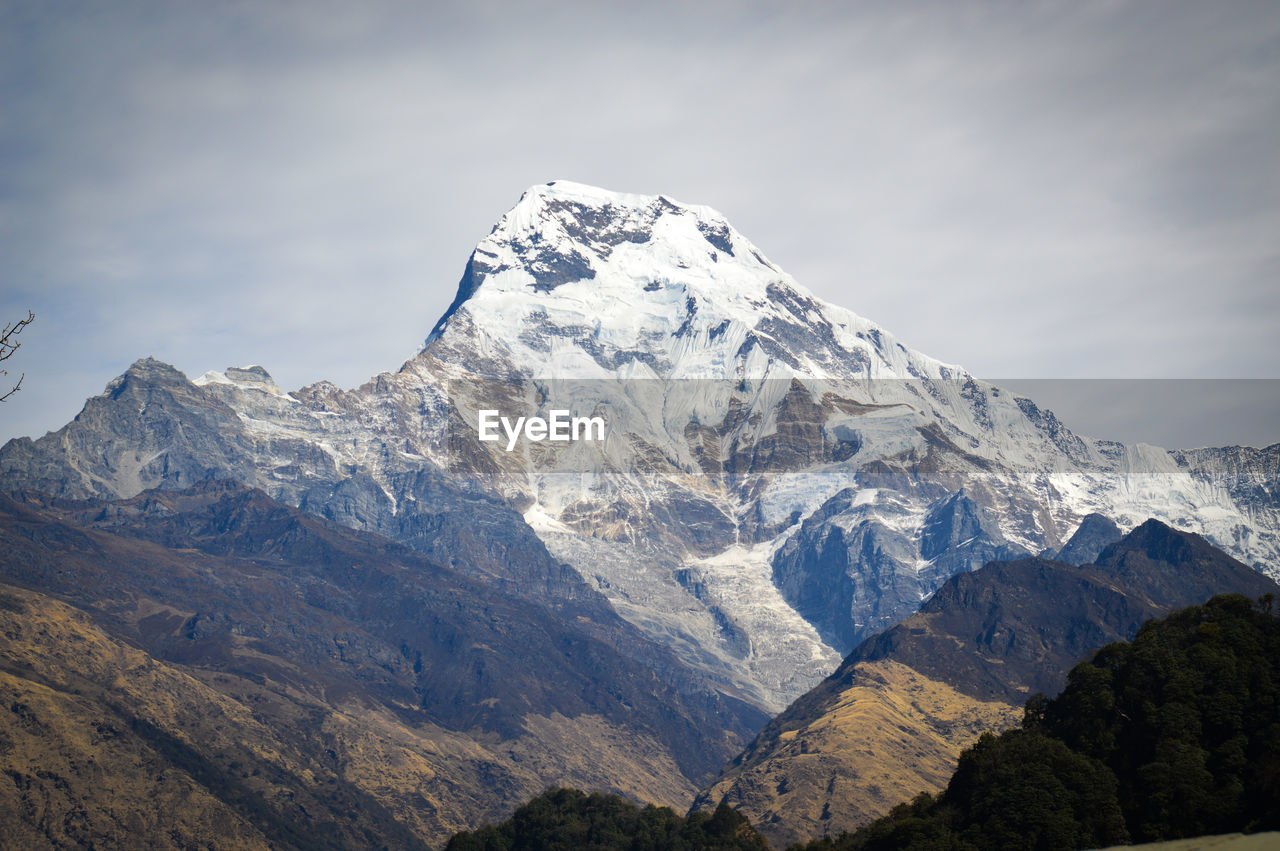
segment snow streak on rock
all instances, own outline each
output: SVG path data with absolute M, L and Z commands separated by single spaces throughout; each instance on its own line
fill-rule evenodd
M 455 300 L 414 359 L 352 391 L 321 383 L 285 395 L 260 366 L 207 373 L 193 383 L 165 365 L 142 361 L 89 403 L 75 422 L 40 441 L 13 440 L 0 454 L 0 468 L 13 482 L 67 495 L 132 495 L 143 488 L 231 475 L 309 510 L 421 546 L 430 546 L 436 516 L 485 517 L 518 547 L 544 546 L 607 597 L 617 611 L 708 676 L 768 709 L 779 709 L 827 673 L 858 640 L 906 617 L 948 577 L 992 559 L 1061 548 L 1087 514 L 1098 512 L 1128 530 L 1151 516 L 1198 533 L 1273 576 L 1280 561 L 1280 448 L 1178 451 L 1078 437 L 1046 409 L 903 345 L 872 322 L 818 299 L 772 263 L 716 211 L 660 197 L 626 195 L 561 181 L 531 188 L 472 252 Z M 610 422 L 605 441 L 564 444 L 525 440 L 513 448 L 474 439 L 480 410 L 544 417 L 557 406 Z M 499 553 L 484 570 L 500 576 L 504 561 Z

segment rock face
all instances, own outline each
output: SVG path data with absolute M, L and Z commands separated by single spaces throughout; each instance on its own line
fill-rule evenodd
M 1106 547 L 1094 565 L 1077 566 L 1034 558 L 991 563 L 976 572 L 954 575 L 910 618 L 861 644 L 833 675 L 778 716 L 699 798 L 698 806 L 716 806 L 722 799 L 744 813 L 776 846 L 855 829 L 922 791 L 938 791 L 950 780 L 958 754 L 984 731 L 1005 729 L 1020 720 L 1022 703 L 1033 693 L 1057 694 L 1070 667 L 1107 643 L 1132 639 L 1141 623 L 1180 607 L 1198 604 L 1218 593 L 1237 592 L 1253 597 L 1280 592 L 1278 584 L 1191 534 L 1176 531 L 1153 519 Z
M 858 495 L 850 490 L 842 491 L 809 519 L 780 547 L 773 560 L 774 582 L 798 612 L 817 627 L 827 644 L 847 653 L 862 635 L 892 626 L 918 604 L 922 585 L 927 587 L 955 574 L 974 570 L 988 562 L 1026 555 L 1025 549 L 1003 539 L 997 523 L 961 490 L 930 505 L 920 529 L 918 540 L 875 521 L 859 523 L 847 529 L 827 520 L 849 510 Z M 924 557 L 923 569 L 906 572 L 902 566 Z
M 1092 563 L 1108 545 L 1120 540 L 1122 533 L 1118 526 L 1107 517 L 1095 513 L 1085 517 L 1076 531 L 1062 549 L 1055 554 L 1050 553 L 1049 557 L 1069 564 L 1080 565 Z
M 0 651 L 0 765 L 0 809 L 14 816 L 5 826 L 34 843 L 166 844 L 240 841 L 255 847 L 433 847 L 458 830 L 501 818 L 549 785 L 576 784 L 683 809 L 695 791 L 766 719 L 756 710 L 704 686 L 659 646 L 636 650 L 648 642 L 627 622 L 601 615 L 591 593 L 578 602 L 561 598 L 554 609 L 506 594 L 395 543 L 314 517 L 234 482 L 207 482 L 185 491 L 149 491 L 126 501 L 67 501 L 38 496 L 0 497 L 0 622 L 6 638 Z
M 829 673 L 856 643 L 909 615 L 950 576 L 996 559 L 1057 549 L 1086 515 L 1100 511 L 1127 529 L 1153 516 L 1199 532 L 1257 568 L 1280 565 L 1279 448 L 1175 451 L 1082 438 L 1036 404 L 905 347 L 871 321 L 816 299 L 709 208 L 559 182 L 530 189 L 479 244 L 468 261 L 456 299 L 414 359 L 352 391 L 322 383 L 284 394 L 260 366 L 208 373 L 192 382 L 164 363 L 140 360 L 61 430 L 35 441 L 16 439 L 0 450 L 4 485 L 68 497 L 130 497 L 150 487 L 180 488 L 211 478 L 232 478 L 320 516 L 401 541 L 479 579 L 546 604 L 598 591 L 618 614 L 725 692 L 777 711 Z M 556 407 L 608 420 L 606 439 L 567 445 L 478 441 L 479 411 L 542 417 Z

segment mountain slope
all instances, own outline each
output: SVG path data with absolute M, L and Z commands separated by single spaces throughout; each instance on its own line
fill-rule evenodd
M 1056 698 L 1029 705 L 1023 728 L 985 737 L 962 755 L 956 771 L 941 796 L 922 796 L 855 835 L 808 845 L 813 849 L 965 848 L 1091 848 L 1132 840 L 1140 842 L 1280 828 L 1279 749 L 1276 740 L 1276 704 L 1280 691 L 1280 627 L 1270 598 L 1257 602 L 1238 595 L 1223 595 L 1144 625 L 1132 642 L 1112 643 L 1072 669 L 1066 689 Z M 1194 847 L 1213 847 L 1219 843 L 1211 839 Z
M 30 759 L 14 783 L 21 823 L 36 831 L 48 822 L 25 802 L 54 800 L 98 831 L 118 829 L 114 812 L 128 813 L 131 797 L 87 793 L 95 771 L 70 757 L 70 786 L 40 775 L 42 762 L 83 739 L 92 718 L 107 717 L 113 729 L 128 730 L 120 763 L 110 763 L 123 789 L 149 788 L 126 779 L 149 765 L 186 774 L 179 784 L 211 819 L 242 825 L 246 839 L 302 848 L 315 845 L 281 827 L 307 822 L 293 802 L 314 814 L 349 809 L 365 818 L 332 835 L 332 844 L 365 848 L 369 834 L 393 845 L 438 842 L 460 829 L 502 816 L 549 784 L 578 784 L 679 807 L 764 717 L 698 684 L 692 675 L 673 686 L 634 656 L 663 656 L 661 648 L 622 654 L 616 647 L 644 642 L 625 622 L 592 622 L 590 605 L 554 611 L 514 598 L 396 544 L 321 520 L 234 483 L 209 482 L 185 491 L 152 491 L 118 502 L 56 500 L 33 494 L 0 498 L 0 582 L 23 587 L 3 654 L 5 668 L 43 709 L 14 718 Z M 87 629 L 103 649 L 82 654 Z M 134 678 L 138 670 L 163 672 L 163 680 Z M 212 829 L 199 820 L 188 829 L 196 837 Z
M 1033 693 L 1057 694 L 1071 666 L 1105 644 L 1132 638 L 1144 621 L 1227 591 L 1255 598 L 1280 591 L 1276 583 L 1207 544 L 1203 539 L 1150 520 L 1104 550 L 1095 565 L 1077 566 L 1037 559 L 990 563 L 978 571 L 954 576 L 917 613 L 891 629 L 860 644 L 833 675 L 778 716 L 698 800 L 703 807 L 726 801 L 740 810 L 778 846 L 853 829 L 920 792 L 940 790 L 951 776 L 958 753 L 983 731 L 1004 729 L 1021 718 L 1023 702 Z
M 335 521 L 397 540 L 543 604 L 601 594 L 615 612 L 726 693 L 777 711 L 829 673 L 857 643 L 908 616 L 949 577 L 989 561 L 1058 548 L 1085 515 L 1100 511 L 1128 529 L 1151 516 L 1197 531 L 1256 567 L 1280 564 L 1279 448 L 1177 451 L 1082 438 L 1035 404 L 906 347 L 874 323 L 816 298 L 771 262 L 716 211 L 658 196 L 625 195 L 561 181 L 531 188 L 471 253 L 454 303 L 410 362 L 351 391 L 323 383 L 284 394 L 261 366 L 210 372 L 193 381 L 156 361 L 139 361 L 61 431 L 0 448 L 5 485 L 69 497 L 129 497 L 148 487 L 183 487 L 208 478 L 230 477 Z M 565 445 L 479 441 L 479 410 L 529 417 L 556 409 L 599 415 L 610 423 L 605 440 Z
M 7 710 L 0 717 L 3 743 L 0 803 L 7 842 L 24 847 L 124 846 L 179 847 L 213 843 L 227 847 L 353 847 L 373 836 L 412 847 L 426 847 L 372 797 L 326 767 L 300 759 L 284 728 L 263 725 L 260 708 L 181 670 L 105 634 L 84 613 L 41 594 L 0 585 L 0 618 L 7 640 L 0 658 L 0 692 Z

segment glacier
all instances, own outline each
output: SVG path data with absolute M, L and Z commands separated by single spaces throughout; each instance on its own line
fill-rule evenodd
M 1182 451 L 1076 435 L 1050 411 L 952 365 L 911 350 L 875 323 L 812 295 L 709 207 L 556 181 L 530 188 L 477 245 L 466 265 L 456 298 L 413 359 L 353 390 L 322 382 L 286 394 L 260 365 L 207 372 L 193 381 L 155 360 L 138 362 L 63 429 L 36 441 L 17 439 L 0 450 L 0 466 L 9 484 L 67 496 L 131 496 L 148 487 L 179 487 L 211 477 L 234 477 L 290 504 L 424 548 L 442 511 L 464 518 L 479 504 L 518 524 L 608 600 L 617 613 L 725 689 L 776 712 L 831 672 L 856 642 L 903 619 L 952 575 L 988 561 L 1060 548 L 1087 514 L 1102 513 L 1127 531 L 1151 517 L 1199 534 L 1258 569 L 1280 578 L 1280 446 Z M 607 440 L 556 446 L 524 442 L 513 451 L 475 438 L 478 410 L 544 415 L 549 406 L 609 417 Z M 498 552 L 484 571 L 518 587 Z

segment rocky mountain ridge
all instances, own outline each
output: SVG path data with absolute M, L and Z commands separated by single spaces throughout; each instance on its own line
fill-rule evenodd
M 35 441 L 16 439 L 0 450 L 5 484 L 70 497 L 129 497 L 149 487 L 186 487 L 210 478 L 232 477 L 290 505 L 406 543 L 505 588 L 546 602 L 592 589 L 633 626 L 729 693 L 776 711 L 828 674 L 854 645 L 915 611 L 949 577 L 988 561 L 1060 548 L 1087 514 L 1101 512 L 1129 529 L 1151 516 L 1200 532 L 1259 569 L 1280 563 L 1280 506 L 1277 490 L 1279 448 L 1176 451 L 1077 437 L 1048 410 L 910 349 L 870 321 L 813 297 L 711 209 L 561 182 L 531 188 L 472 253 L 454 302 L 414 359 L 352 391 L 322 383 L 284 394 L 261 366 L 207 373 L 193 381 L 156 360 L 139 361 L 63 429 Z M 560 449 L 530 444 L 514 452 L 474 439 L 478 409 L 534 414 L 554 406 L 609 415 L 609 439 Z
M 983 732 L 1004 730 L 1021 720 L 1023 703 L 1034 693 L 1058 694 L 1071 667 L 1108 643 L 1132 639 L 1143 622 L 1222 593 L 1241 593 L 1253 599 L 1280 592 L 1280 585 L 1208 544 L 1204 539 L 1151 520 L 1105 548 L 1093 564 L 1079 566 L 1037 558 L 991 563 L 976 571 L 952 576 L 915 615 L 858 646 L 829 678 L 777 716 L 699 799 L 698 807 L 713 807 L 724 801 L 747 816 L 777 847 L 858 828 L 923 791 L 940 791 L 952 775 L 958 754 Z

